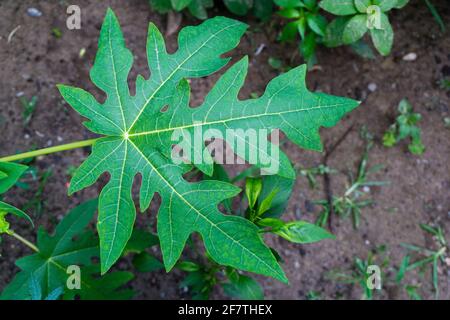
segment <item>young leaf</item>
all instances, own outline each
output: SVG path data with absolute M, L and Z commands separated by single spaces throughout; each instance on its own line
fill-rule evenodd
M 248 202 L 249 206 L 252 210 L 255 206 L 256 202 L 258 199 L 262 189 L 262 180 L 259 178 L 248 178 L 246 179 L 245 192 Z
M 8 204 L 1 201 L 0 202 L 0 215 L 2 215 L 2 219 L 4 220 L 4 216 L 9 213 L 14 215 L 20 218 L 22 218 L 30 222 L 33 227 L 34 227 L 33 221 L 31 219 L 26 213 L 21 210 L 14 207 Z M 1 235 L 1 231 L 0 233 Z
M 0 194 L 4 193 L 12 187 L 19 180 L 22 175 L 27 169 L 29 167 L 22 165 L 18 164 L 9 162 L 0 162 L 0 174 L 1 172 L 0 181 Z
M 140 195 L 141 212 L 147 209 L 155 192 L 161 194 L 162 202 L 158 215 L 158 233 L 166 269 L 170 270 L 176 263 L 190 234 L 197 230 L 202 236 L 207 250 L 214 260 L 221 264 L 286 280 L 284 273 L 258 234 L 258 228 L 241 217 L 222 215 L 217 208 L 218 203 L 237 194 L 239 190 L 234 186 L 218 181 L 187 182 L 182 176 L 191 167 L 174 164 L 170 158 L 173 144 L 172 134 L 176 131 L 192 137 L 194 130 L 211 128 L 224 132 L 228 129 L 281 129 L 300 146 L 310 149 L 321 149 L 319 126 L 331 127 L 344 115 L 359 104 L 352 100 L 307 91 L 304 81 L 306 70 L 304 66 L 296 68 L 272 80 L 261 98 L 243 101 L 236 98 L 243 84 L 248 64 L 246 57 L 228 70 L 218 81 L 201 106 L 195 109 L 189 108 L 189 84 L 184 78 L 202 77 L 217 71 L 230 60 L 220 56 L 235 47 L 247 27 L 242 23 L 222 17 L 211 19 L 195 27 L 186 27 L 180 31 L 178 51 L 168 54 L 161 34 L 153 24 L 149 26 L 147 53 L 151 76 L 149 80 L 137 77 L 135 97 L 130 95 L 127 80 L 133 58 L 125 43 L 118 21 L 109 9 L 101 30 L 97 57 L 90 76 L 94 84 L 108 95 L 103 105 L 96 101 L 92 95 L 81 89 L 60 85 L 59 90 L 66 101 L 82 115 L 90 120 L 85 125 L 92 131 L 105 136 L 94 144 L 92 153 L 76 172 L 71 182 L 70 194 L 93 184 L 103 172 L 110 172 L 111 178 L 100 194 L 98 227 L 100 238 L 102 273 L 106 272 L 120 256 L 132 232 L 136 212 L 131 195 L 131 188 L 135 176 L 140 173 L 143 178 Z M 280 153 L 279 166 L 279 174 L 293 179 L 295 175 L 286 155 Z M 196 166 L 210 176 L 213 168 L 212 158 L 208 158 Z M 240 135 L 227 135 L 229 144 L 233 146 Z M 241 150 L 236 153 L 248 161 L 249 153 Z M 168 104 L 168 111 L 160 112 Z M 265 166 L 258 162 L 259 167 Z
M 372 40 L 375 47 L 381 55 L 385 56 L 389 54 L 391 50 L 394 38 L 394 35 L 392 27 L 389 21 L 388 17 L 385 13 L 381 13 L 380 20 L 381 29 L 372 28 L 370 31 Z
M 319 5 L 322 9 L 335 15 L 340 15 L 340 16 L 357 14 L 357 12 L 356 8 L 354 4 L 354 0 L 322 0 Z
M 258 199 L 258 206 L 263 208 L 263 203 L 273 194 L 275 195 L 271 199 L 270 203 L 270 207 L 268 210 L 264 210 L 263 215 L 265 217 L 278 217 L 282 215 L 284 211 L 287 206 L 289 199 L 291 195 L 295 180 L 284 178 L 277 175 L 267 175 L 263 177 L 263 186 L 260 197 Z
M 353 16 L 346 25 L 344 30 L 343 37 L 344 44 L 350 44 L 355 42 L 361 39 L 367 31 L 368 30 L 367 23 L 367 15 L 365 14 L 358 14 L 354 16 Z
M 304 221 L 297 221 L 293 222 L 287 223 L 279 229 L 273 232 L 291 242 L 298 243 L 311 243 L 319 241 L 325 239 L 333 239 L 336 237 L 324 229 L 316 225 L 308 223 Z

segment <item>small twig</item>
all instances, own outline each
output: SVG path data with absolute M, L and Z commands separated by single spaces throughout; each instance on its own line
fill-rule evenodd
M 328 172 L 323 173 L 324 187 L 324 191 L 326 195 L 326 199 L 329 207 L 328 226 L 330 231 L 333 232 L 332 222 L 332 218 L 334 215 L 333 199 L 333 195 L 331 187 L 331 178 Z M 331 155 L 337 148 L 345 139 L 352 130 L 353 128 L 353 123 L 336 142 L 329 148 L 325 147 L 325 154 L 322 162 L 325 167 L 329 166 L 328 165 L 328 160 Z
M 8 36 L 7 41 L 8 45 L 11 42 L 12 38 L 17 31 L 21 28 L 21 25 L 18 25 L 17 27 L 12 30 Z

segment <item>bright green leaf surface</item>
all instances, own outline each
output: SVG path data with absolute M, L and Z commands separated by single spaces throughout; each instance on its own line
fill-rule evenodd
M 189 87 L 184 78 L 204 77 L 223 67 L 229 60 L 219 56 L 235 47 L 247 27 L 242 23 L 222 17 L 211 19 L 196 27 L 186 27 L 179 32 L 179 51 L 168 54 L 161 34 L 153 24 L 149 26 L 147 53 L 151 77 L 147 80 L 140 76 L 136 80 L 136 96 L 130 96 L 127 80 L 134 56 L 126 47 L 118 22 L 110 9 L 101 30 L 98 53 L 91 74 L 93 83 L 108 95 L 103 105 L 96 101 L 92 95 L 81 89 L 60 85 L 59 89 L 66 101 L 82 115 L 90 120 L 86 125 L 91 131 L 104 135 L 93 147 L 92 153 L 76 172 L 71 182 L 70 194 L 93 184 L 103 172 L 110 172 L 111 178 L 100 194 L 98 227 L 100 238 L 102 272 L 106 272 L 121 255 L 132 232 L 136 213 L 131 194 L 131 187 L 135 176 L 140 173 L 143 178 L 140 193 L 140 211 L 147 209 L 155 192 L 159 193 L 162 199 L 157 225 L 165 266 L 168 271 L 175 265 L 191 232 L 199 232 L 211 257 L 218 263 L 270 276 L 285 281 L 285 276 L 270 250 L 264 245 L 254 225 L 240 217 L 222 215 L 217 208 L 218 203 L 237 194 L 239 190 L 234 186 L 218 181 L 187 182 L 182 176 L 191 167 L 172 163 L 170 158 L 173 132 L 181 129 L 191 135 L 196 129 L 216 129 L 224 133 L 226 129 L 282 129 L 290 139 L 305 148 L 321 150 L 318 128 L 332 126 L 346 113 L 359 104 L 353 100 L 308 92 L 304 82 L 306 67 L 298 67 L 272 80 L 261 98 L 243 101 L 236 98 L 243 84 L 248 64 L 246 57 L 230 68 L 218 81 L 201 106 L 195 109 L 189 108 Z M 291 178 L 296 177 L 286 155 L 280 153 L 280 175 Z M 196 166 L 208 175 L 212 173 L 213 163 L 207 161 Z M 233 146 L 238 136 L 232 136 L 228 142 Z M 160 111 L 166 105 L 170 105 L 166 112 Z M 249 156 L 237 153 L 245 159 Z
M 345 44 L 350 44 L 360 40 L 367 31 L 368 30 L 367 25 L 367 15 L 363 14 L 360 14 L 353 16 L 346 25 L 344 31 L 343 36 L 343 40 Z
M 326 11 L 336 15 L 352 15 L 357 13 L 356 6 L 355 8 L 354 0 L 322 0 L 319 5 L 320 7 Z
M 22 165 L 14 163 L 6 162 L 0 162 L 0 194 L 5 193 L 9 189 L 16 183 L 27 168 L 27 166 Z
M 388 18 L 386 14 L 382 13 L 381 16 L 381 29 L 372 28 L 370 31 L 373 43 L 376 49 L 384 56 L 388 55 L 390 52 L 393 44 L 394 36 L 393 30 Z
M 282 227 L 278 230 L 273 232 L 289 241 L 296 243 L 311 243 L 319 241 L 325 239 L 334 239 L 334 236 L 324 229 L 314 224 L 309 223 L 304 221 L 296 221 L 287 223 Z

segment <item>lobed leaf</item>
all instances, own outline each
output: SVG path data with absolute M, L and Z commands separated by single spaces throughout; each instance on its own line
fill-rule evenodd
M 243 23 L 222 17 L 213 18 L 195 27 L 186 27 L 180 31 L 177 51 L 171 55 L 167 53 L 162 35 L 154 25 L 150 23 L 147 40 L 147 56 L 151 75 L 149 79 L 137 76 L 135 97 L 130 95 L 127 79 L 134 58 L 127 48 L 116 17 L 109 9 L 101 30 L 98 51 L 91 73 L 92 82 L 108 96 L 102 105 L 84 90 L 62 85 L 58 86 L 63 97 L 74 109 L 89 120 L 85 125 L 92 131 L 105 136 L 96 142 L 90 156 L 79 168 L 72 179 L 69 192 L 73 193 L 91 185 L 105 172 L 109 172 L 110 180 L 100 193 L 98 225 L 102 273 L 106 272 L 121 255 L 132 233 L 136 212 L 131 193 L 131 188 L 136 175 L 141 174 L 143 183 L 140 188 L 140 210 L 147 210 L 155 192 L 160 194 L 162 201 L 158 214 L 157 227 L 166 270 L 170 270 L 176 263 L 190 234 L 195 231 L 201 234 L 208 252 L 217 263 L 274 277 L 285 282 L 286 277 L 269 248 L 265 246 L 255 225 L 240 217 L 223 215 L 217 208 L 218 203 L 237 194 L 239 189 L 227 183 L 216 181 L 188 182 L 182 176 L 193 167 L 183 164 L 175 164 L 171 159 L 174 132 L 192 136 L 196 130 L 214 129 L 224 134 L 227 129 L 244 130 L 248 128 L 273 130 L 282 129 L 289 138 L 304 148 L 321 150 L 322 146 L 318 130 L 321 126 L 331 127 L 345 114 L 358 105 L 356 101 L 307 91 L 304 81 L 306 70 L 305 66 L 298 67 L 272 80 L 261 98 L 241 101 L 236 97 L 243 84 L 248 66 L 247 58 L 243 58 L 221 77 L 199 108 L 189 108 L 190 87 L 186 79 L 206 76 L 225 66 L 230 59 L 220 57 L 236 46 L 246 27 Z M 238 135 L 223 135 L 239 157 L 248 160 L 253 149 L 248 140 Z M 265 157 L 279 164 L 279 176 L 295 179 L 295 173 L 286 155 L 280 151 L 280 160 L 265 152 Z M 206 158 L 195 166 L 209 176 L 213 174 L 213 160 L 207 152 Z M 242 139 L 247 150 L 235 150 L 236 139 Z M 268 169 L 259 159 L 257 167 Z M 196 152 L 193 144 L 186 147 Z

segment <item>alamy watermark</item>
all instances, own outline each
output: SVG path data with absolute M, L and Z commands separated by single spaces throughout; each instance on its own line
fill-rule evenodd
M 248 128 L 246 129 L 238 128 L 236 129 L 230 128 L 223 130 L 209 128 L 203 131 L 203 126 L 201 122 L 194 122 L 192 130 L 182 129 L 177 129 L 172 133 L 171 140 L 175 146 L 172 151 L 172 161 L 176 164 L 187 163 L 194 164 L 212 164 L 213 161 L 219 164 L 241 164 L 248 163 L 253 165 L 257 165 L 262 169 L 262 173 L 271 175 L 278 173 L 280 164 L 279 149 L 279 130 L 257 129 Z
M 371 290 L 381 290 L 382 286 L 381 270 L 379 266 L 377 265 L 369 265 L 367 268 L 366 273 L 368 276 L 366 282 L 367 288 Z

